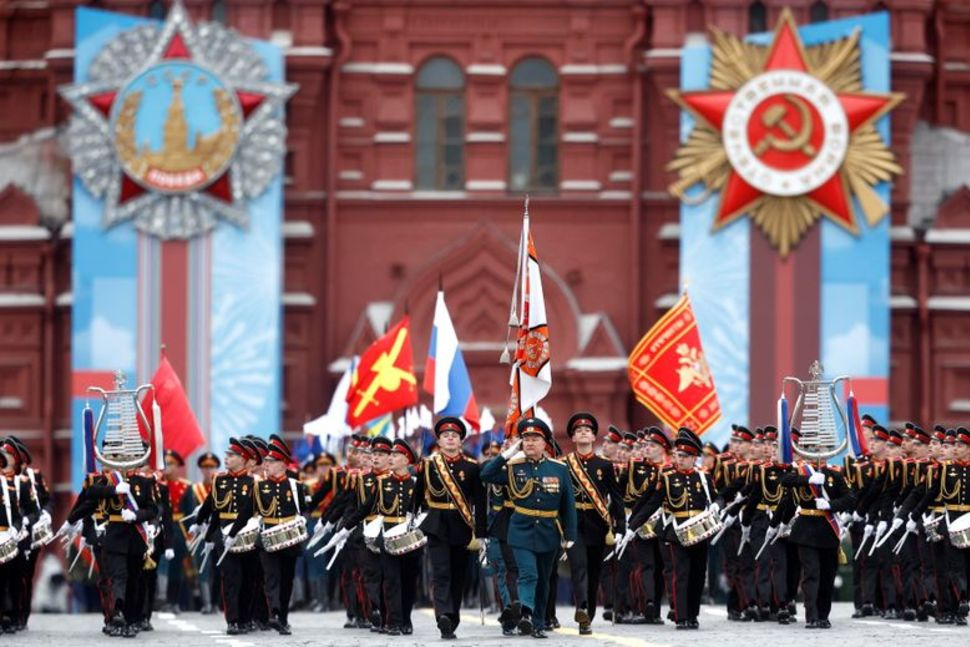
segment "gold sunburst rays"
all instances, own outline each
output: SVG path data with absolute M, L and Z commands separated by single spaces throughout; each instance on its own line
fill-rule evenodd
M 736 183 L 735 172 L 726 153 L 721 123 L 708 103 L 706 112 L 698 101 L 691 106 L 690 95 L 698 96 L 705 93 L 669 91 L 667 95 L 695 118 L 695 126 L 665 168 L 678 176 L 668 188 L 669 193 L 689 205 L 703 202 L 711 193 L 720 192 L 714 231 L 746 213 L 782 256 L 787 256 L 816 221 L 825 216 L 851 233 L 859 234 L 859 227 L 853 216 L 850 195 L 854 195 L 868 225 L 874 226 L 890 211 L 873 187 L 902 173 L 894 155 L 873 126 L 874 122 L 898 104 L 904 96 L 896 94 L 874 94 L 863 91 L 861 72 L 861 32 L 858 28 L 845 37 L 806 47 L 797 36 L 797 27 L 790 11 L 786 9 L 780 17 L 772 45 L 754 44 L 715 28 L 710 28 L 712 47 L 708 94 L 733 93 L 770 68 L 778 69 L 771 51 L 783 30 L 791 30 L 806 73 L 822 82 L 842 100 L 877 98 L 885 102 L 884 107 L 871 113 L 864 121 L 853 121 L 843 162 L 830 183 L 846 194 L 845 207 L 834 206 L 813 194 L 784 196 L 765 193 L 738 211 L 726 206 L 724 197 Z M 700 197 L 687 195 L 688 190 L 701 183 L 706 189 Z

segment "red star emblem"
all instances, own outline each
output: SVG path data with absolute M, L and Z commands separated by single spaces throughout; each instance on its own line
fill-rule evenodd
M 818 110 L 807 101 L 797 100 L 779 90 L 756 106 L 739 136 L 746 137 L 759 162 L 775 171 L 792 171 L 807 166 L 812 159 L 821 155 L 826 133 Z M 853 233 L 859 232 L 852 206 L 850 188 L 839 159 L 839 170 L 834 170 L 819 184 L 799 193 L 796 186 L 790 186 L 787 193 L 776 193 L 758 187 L 743 177 L 735 165 L 730 166 L 713 227 L 720 228 L 748 212 L 766 195 L 798 196 L 808 200 L 813 208 Z M 761 72 L 752 79 L 771 72 L 790 71 L 813 76 L 803 45 L 790 12 L 785 11 L 776 30 Z M 842 110 L 850 147 L 852 134 L 884 115 L 902 100 L 902 95 L 859 92 L 832 92 Z M 725 118 L 739 90 L 710 90 L 679 93 L 671 96 L 685 109 L 727 140 L 728 132 L 738 124 L 725 124 Z

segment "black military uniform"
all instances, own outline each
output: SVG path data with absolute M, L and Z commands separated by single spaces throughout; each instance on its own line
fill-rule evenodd
M 68 524 L 73 525 L 80 521 L 82 522 L 81 536 L 90 550 L 97 569 L 96 587 L 98 592 L 104 619 L 103 631 L 108 634 L 112 629 L 110 624 L 113 605 L 110 582 L 104 560 L 102 540 L 108 517 L 108 500 L 100 500 L 90 495 L 91 487 L 108 485 L 107 473 L 88 473 L 82 487 L 66 520 Z
M 227 471 L 216 475 L 209 495 L 199 512 L 197 519 L 200 525 L 213 518 L 206 538 L 207 548 L 213 553 L 209 561 L 218 560 L 225 548 L 225 537 L 230 537 L 234 540 L 253 514 L 253 497 L 254 479 L 244 469 L 237 472 Z M 256 561 L 256 551 L 237 553 L 227 552 L 221 565 L 222 595 L 228 634 L 234 635 L 247 631 L 252 620 L 252 606 L 249 594 L 257 578 Z M 227 453 L 233 453 L 247 460 L 251 458 L 249 451 L 237 438 L 230 438 Z
M 970 513 L 970 461 L 966 457 L 960 458 L 961 454 L 970 455 L 970 430 L 960 426 L 956 433 L 956 456 L 954 461 L 944 466 L 938 482 L 939 495 L 951 523 Z M 965 625 L 970 607 L 970 595 L 968 595 L 968 580 L 970 580 L 970 548 L 958 548 L 946 537 L 949 548 L 949 567 L 956 605 L 955 620 L 956 624 Z
M 438 627 L 443 638 L 455 638 L 454 630 L 460 624 L 460 612 L 469 560 L 468 547 L 476 537 L 486 538 L 486 518 L 485 492 L 479 474 L 479 465 L 460 452 L 454 456 L 446 456 L 440 453 L 423 460 L 418 471 L 418 489 L 415 496 L 419 506 L 426 509 L 428 513 L 420 528 L 428 538 L 428 552 L 431 562 L 434 605 Z M 437 422 L 434 430 L 437 437 L 446 432 L 456 432 L 463 439 L 467 432 L 464 424 L 459 418 L 445 417 Z
M 838 565 L 841 539 L 836 513 L 852 509 L 855 501 L 840 472 L 829 465 L 812 468 L 804 464 L 793 472 L 782 477 L 781 483 L 791 493 L 783 500 L 771 522 L 772 527 L 777 528 L 783 521 L 791 525 L 789 541 L 797 547 L 802 571 L 801 585 L 804 598 L 807 628 L 831 628 L 828 618 L 831 608 L 834 583 Z M 818 471 L 824 476 L 824 483 L 812 484 L 811 480 Z
M 569 562 L 575 606 L 575 619 L 579 626 L 579 633 L 583 635 L 591 633 L 590 624 L 595 615 L 598 591 L 603 560 L 608 546 L 615 544 L 614 532 L 621 535 L 625 530 L 625 517 L 622 497 L 611 462 L 593 453 L 581 454 L 577 451 L 567 455 L 564 461 L 569 469 L 575 498 L 578 521 L 577 541 L 567 552 Z M 598 434 L 598 423 L 594 416 L 587 412 L 579 412 L 570 417 L 566 431 L 571 439 L 582 426 L 590 429 L 594 434 Z
M 157 502 L 155 498 L 155 480 L 132 470 L 124 477 L 112 471 L 104 484 L 88 486 L 88 496 L 107 502 L 108 521 L 102 543 L 102 561 L 110 581 L 112 597 L 111 623 L 115 633 L 133 637 L 137 632 L 136 623 L 142 616 L 144 600 L 143 572 L 150 563 L 150 555 L 153 548 L 146 534 L 146 524 L 154 521 L 158 514 Z M 132 499 L 138 510 L 133 510 Z
M 0 444 L 0 496 L 0 540 L 13 541 L 12 537 L 18 533 L 23 522 L 20 504 L 19 490 L 16 476 L 13 472 L 16 459 L 1 441 Z M 19 616 L 19 598 L 17 589 L 21 581 L 21 571 L 23 564 L 18 556 L 0 565 L 0 632 L 11 633 L 15 631 L 15 625 Z
M 193 559 L 202 606 L 201 613 L 208 615 L 216 612 L 214 601 L 218 596 L 216 589 L 218 578 L 214 576 L 216 569 L 213 562 L 208 564 L 204 572 L 199 571 L 202 559 L 198 552 L 191 555 Z M 183 494 L 179 504 L 179 509 L 183 519 L 195 513 L 191 519 L 189 527 L 198 525 L 198 513 L 211 492 L 212 477 L 193 483 Z M 217 469 L 222 465 L 219 459 L 213 452 L 205 452 L 197 458 L 197 466 L 201 469 Z M 178 527 L 185 528 L 184 524 L 180 520 Z
M 782 485 L 782 479 L 793 471 L 792 465 L 775 462 L 758 464 L 752 469 L 750 481 L 752 486 L 744 503 L 742 516 L 751 527 L 751 544 L 756 552 L 755 584 L 757 597 L 761 606 L 759 620 L 766 620 L 775 613 L 779 624 L 788 624 L 790 620 L 788 592 L 787 565 L 788 548 L 786 539 L 774 539 L 775 530 L 769 535 L 770 522 L 777 513 L 787 491 Z M 766 438 L 772 441 L 778 440 L 775 427 L 767 427 L 765 431 Z
M 381 550 L 380 561 L 382 574 L 385 612 L 384 617 L 380 619 L 387 634 L 392 636 L 413 634 L 411 614 L 414 605 L 422 551 L 418 549 L 399 555 L 391 555 L 384 547 L 383 537 L 379 537 L 376 544 Z M 342 524 L 347 531 L 352 530 L 367 518 L 383 517 L 383 527 L 385 531 L 408 521 L 408 514 L 413 512 L 416 502 L 414 496 L 417 489 L 417 478 L 408 471 L 402 474 L 388 472 L 377 477 L 374 488 L 369 491 L 366 500 Z M 392 452 L 404 455 L 410 464 L 416 463 L 417 457 L 413 450 L 404 440 L 394 440 Z
M 667 514 L 673 517 L 675 523 L 680 524 L 708 509 L 716 494 L 711 476 L 695 467 L 688 470 L 673 469 L 662 473 L 652 494 L 641 499 L 630 518 L 628 533 L 644 524 L 662 506 Z M 673 571 L 671 597 L 678 629 L 695 629 L 699 627 L 698 616 L 706 576 L 708 540 L 700 541 L 689 546 L 682 545 L 672 524 L 664 530 L 663 539 L 666 543 Z M 674 443 L 676 450 L 699 457 L 702 450 L 702 442 L 690 429 L 681 428 Z
M 264 545 L 259 553 L 263 574 L 265 594 L 270 613 L 269 625 L 283 635 L 289 635 L 291 631 L 288 622 L 288 612 L 295 574 L 296 559 L 302 554 L 305 543 L 301 542 L 288 547 L 271 551 Z M 297 517 L 306 514 L 308 498 L 305 486 L 297 480 L 289 477 L 284 473 L 278 476 L 264 478 L 257 483 L 254 490 L 255 512 L 260 515 L 264 527 L 271 528 L 280 524 L 295 521 Z M 270 440 L 268 453 L 263 461 L 288 463 L 292 461 L 289 449 L 280 436 L 273 435 Z

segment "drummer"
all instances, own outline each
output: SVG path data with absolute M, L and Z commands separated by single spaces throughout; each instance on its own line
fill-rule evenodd
M 10 551 L 16 554 L 17 550 L 16 534 L 22 523 L 22 515 L 20 509 L 16 477 L 14 472 L 16 463 L 14 456 L 14 450 L 11 445 L 0 442 L 0 494 L 0 556 Z M 20 582 L 20 574 L 23 569 L 23 560 L 19 555 L 0 564 L 0 630 L 5 633 L 14 633 L 18 614 L 17 604 L 19 600 L 16 589 Z
M 255 512 L 262 518 L 263 530 L 263 550 L 259 551 L 263 573 L 265 594 L 269 609 L 269 626 L 277 630 L 280 635 L 292 634 L 288 619 L 288 615 L 297 559 L 303 551 L 304 541 L 307 537 L 305 522 L 300 526 L 298 520 L 307 510 L 307 496 L 305 486 L 297 480 L 287 476 L 287 465 L 292 461 L 290 451 L 284 440 L 275 434 L 270 440 L 267 453 L 263 460 L 266 477 L 257 483 L 254 496 Z M 271 532 L 284 524 L 293 527 L 293 532 Z M 282 544 L 271 541 L 269 537 L 281 537 Z
M 392 636 L 413 634 L 411 614 L 414 604 L 422 551 L 416 542 L 423 534 L 412 531 L 413 521 L 411 512 L 415 507 L 414 497 L 417 481 L 409 467 L 418 461 L 415 452 L 405 440 L 397 439 L 393 443 L 389 458 L 389 472 L 378 475 L 376 486 L 358 508 L 341 523 L 340 534 L 346 536 L 365 519 L 379 515 L 383 517 L 383 540 L 378 539 L 378 545 L 382 547 L 380 558 L 384 587 L 386 615 L 382 622 L 386 633 Z M 405 553 L 396 555 L 388 552 L 387 537 L 406 535 L 415 537 L 414 545 Z
M 949 539 L 953 549 L 951 553 L 951 570 L 958 575 L 953 578 L 956 586 L 958 605 L 956 615 L 956 623 L 961 625 L 966 624 L 970 606 L 968 598 L 968 588 L 967 575 L 970 571 L 970 548 L 958 546 L 962 543 L 965 547 L 970 540 L 970 477 L 970 430 L 963 427 L 958 427 L 955 442 L 952 449 L 954 462 L 950 464 L 940 484 L 943 502 L 949 518 Z
M 671 598 L 677 629 L 697 629 L 701 598 L 706 577 L 708 538 L 698 541 L 681 531 L 685 527 L 703 526 L 695 529 L 702 531 L 710 530 L 708 518 L 717 520 L 718 505 L 713 502 L 716 494 L 712 477 L 694 466 L 702 450 L 702 442 L 690 429 L 681 428 L 674 442 L 674 470 L 662 472 L 654 493 L 641 499 L 633 510 L 624 542 L 631 541 L 636 531 L 662 506 L 666 514 L 673 517 L 674 523 L 666 527 L 663 539 L 666 543 L 673 569 Z

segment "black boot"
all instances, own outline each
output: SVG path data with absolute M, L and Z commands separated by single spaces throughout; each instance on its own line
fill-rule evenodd
M 522 607 L 520 618 L 517 624 L 519 635 L 531 635 L 533 631 L 533 624 L 531 616 L 531 610 L 525 607 Z

